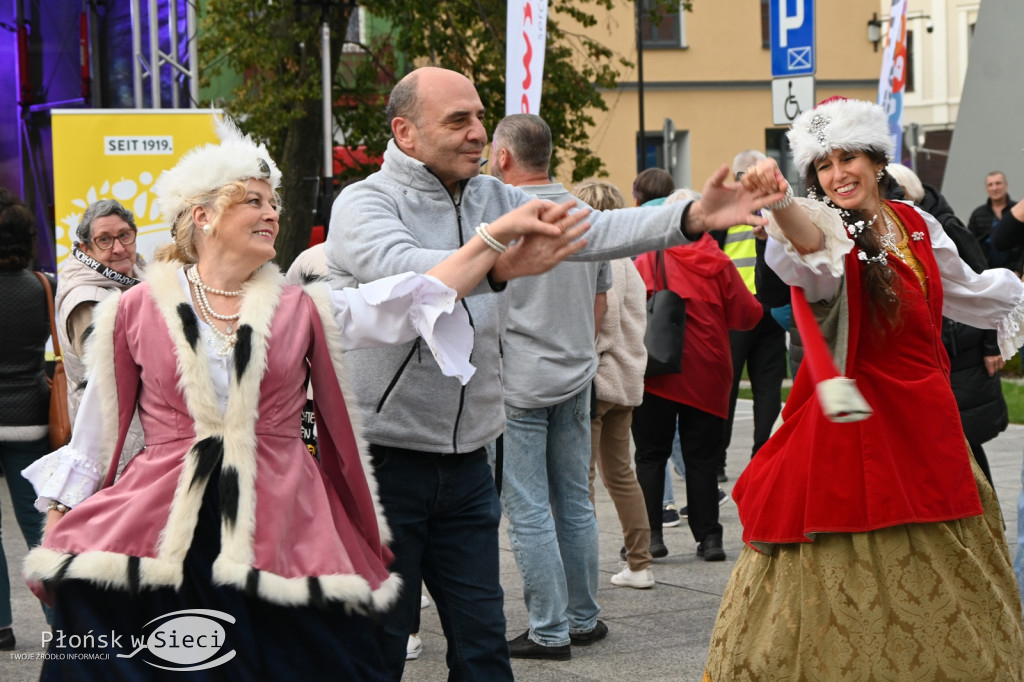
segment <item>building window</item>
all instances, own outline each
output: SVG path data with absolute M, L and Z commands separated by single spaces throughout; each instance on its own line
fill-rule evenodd
M 659 130 L 658 132 L 645 132 L 644 136 L 643 143 L 637 145 L 637 156 L 638 166 L 644 169 L 651 168 L 664 168 L 664 139 L 662 134 Z
M 770 49 L 771 32 L 770 29 L 770 11 L 771 9 L 770 0 L 761 0 L 760 4 L 761 14 L 761 29 L 762 49 Z
M 676 48 L 684 46 L 682 35 L 682 18 L 678 5 L 674 11 L 668 11 L 665 4 L 656 0 L 640 0 L 641 24 L 642 43 L 644 48 Z
M 799 196 L 805 196 L 805 184 L 800 178 L 800 170 L 795 166 L 786 128 L 770 128 L 765 130 L 765 152 L 767 156 L 775 160 L 783 174 Z

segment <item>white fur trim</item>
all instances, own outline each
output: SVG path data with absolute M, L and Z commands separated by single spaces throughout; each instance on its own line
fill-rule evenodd
M 819 403 L 825 415 L 831 421 L 841 423 L 861 421 L 870 417 L 874 412 L 857 388 L 854 380 L 844 376 L 840 376 L 821 381 L 815 386 Z
M 346 368 L 341 359 L 343 355 L 341 332 L 334 317 L 329 285 L 321 282 L 303 286 L 304 291 L 310 296 L 317 308 L 335 370 L 337 381 L 341 388 L 358 448 L 363 469 L 373 501 L 381 540 L 384 545 L 391 543 L 391 534 L 383 508 L 379 500 L 377 483 L 370 458 L 368 443 L 362 438 L 362 414 L 358 406 L 357 398 L 351 388 Z
M 224 116 L 212 115 L 217 134 L 221 141 L 220 145 L 210 144 L 189 150 L 173 168 L 164 172 L 153 186 L 164 223 L 173 224 L 179 214 L 189 208 L 191 200 L 200 195 L 224 186 L 231 182 L 255 179 L 266 180 L 275 192 L 281 184 L 281 173 L 267 151 L 263 142 L 257 145 L 249 135 L 243 134 L 231 120 Z M 261 171 L 261 161 L 269 171 L 269 175 Z
M 362 604 L 372 604 L 372 610 L 383 611 L 393 605 L 401 590 L 402 582 L 399 576 L 393 575 L 383 582 L 377 590 L 371 590 L 369 583 L 363 577 L 356 574 L 315 575 L 325 600 L 348 603 L 359 611 Z M 259 570 L 257 594 L 265 600 L 273 603 L 292 606 L 309 604 L 309 577 L 286 577 L 266 571 Z M 222 554 L 215 561 L 213 567 L 214 583 L 243 589 L 247 587 L 252 568 L 248 565 L 233 561 Z
M 75 555 L 69 564 L 64 577 L 86 580 L 107 588 L 129 589 L 129 556 L 108 551 L 93 551 Z M 62 564 L 73 555 L 38 546 L 27 555 L 23 565 L 23 575 L 26 580 L 42 582 L 56 578 Z M 150 558 L 141 558 L 139 569 L 139 587 L 180 587 L 183 581 L 183 564 Z
M 190 415 L 195 421 L 196 442 L 211 436 L 222 436 L 220 409 L 214 391 L 208 363 L 197 354 L 204 352 L 202 348 L 192 349 L 186 338 L 177 309 L 181 303 L 187 303 L 177 277 L 177 265 L 165 263 L 154 263 L 147 273 L 150 295 L 163 317 L 174 346 L 179 377 L 178 387 L 184 397 Z M 161 532 L 157 545 L 157 556 L 166 561 L 183 562 L 193 537 L 206 486 L 190 486 L 195 470 L 195 461 L 190 448 L 185 455 L 168 516 L 168 523 Z
M 237 364 L 230 378 L 229 396 L 223 422 L 224 456 L 222 470 L 229 468 L 237 471 L 239 496 L 237 514 L 233 524 L 222 519 L 221 540 L 221 555 L 230 559 L 250 566 L 253 562 L 256 509 L 257 440 L 256 425 L 259 415 L 260 389 L 267 366 L 267 348 L 270 341 L 270 329 L 280 298 L 284 277 L 276 265 L 269 264 L 260 268 L 243 286 L 244 294 L 240 310 L 239 325 L 248 325 L 252 330 L 250 358 L 239 381 L 237 377 Z
M 42 547 L 36 547 L 29 552 L 24 559 L 22 575 L 28 581 L 42 581 L 51 579 L 55 576 L 61 563 L 68 554 Z
M 100 400 L 104 439 L 101 457 L 98 463 L 101 484 L 107 474 L 119 433 L 119 405 L 114 365 L 114 347 L 113 338 L 121 292 L 116 291 L 95 306 L 93 314 L 93 330 L 87 342 L 84 351 L 86 367 L 91 380 L 97 382 L 98 396 Z M 94 367 L 99 369 L 93 374 Z
M 892 158 L 893 145 L 888 126 L 888 118 L 881 107 L 871 102 L 856 100 L 837 100 L 818 105 L 813 109 L 804 112 L 796 119 L 787 135 L 793 154 L 795 164 L 804 180 L 813 175 L 810 168 L 815 160 L 838 149 L 850 151 L 861 150 L 877 150 Z

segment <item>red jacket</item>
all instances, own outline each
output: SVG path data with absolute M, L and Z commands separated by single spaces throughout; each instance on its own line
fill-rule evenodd
M 682 364 L 682 371 L 678 374 L 656 376 L 645 379 L 645 390 L 658 396 L 696 408 L 726 419 L 733 374 L 729 338 L 729 330 L 749 330 L 759 322 L 763 315 L 762 306 L 750 292 L 730 258 L 724 254 L 710 235 L 705 235 L 693 244 L 674 247 L 663 252 L 668 288 L 686 299 L 686 318 Z M 639 255 L 635 263 L 645 282 L 649 298 L 654 289 L 655 252 Z M 663 288 L 660 272 L 657 279 L 659 289 Z

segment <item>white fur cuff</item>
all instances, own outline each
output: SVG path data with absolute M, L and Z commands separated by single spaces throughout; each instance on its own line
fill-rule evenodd
M 863 397 L 857 388 L 854 380 L 847 377 L 839 376 L 819 382 L 816 387 L 818 399 L 824 413 L 829 420 L 840 423 L 853 422 L 864 420 L 873 415 L 873 410 Z

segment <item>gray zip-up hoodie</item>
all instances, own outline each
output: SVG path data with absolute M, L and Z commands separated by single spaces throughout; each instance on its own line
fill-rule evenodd
M 403 345 L 349 351 L 344 356 L 363 415 L 363 435 L 369 443 L 436 453 L 468 452 L 490 443 L 503 431 L 505 424 L 500 345 L 508 313 L 508 296 L 485 280 L 462 303 L 468 312 L 475 336 L 471 360 L 478 370 L 466 386 L 442 374 L 428 349 L 422 348 L 420 339 Z M 491 221 L 534 198 L 485 174 L 464 181 L 460 198 L 453 198 L 438 177 L 423 164 L 402 152 L 391 140 L 380 171 L 344 189 L 333 205 L 326 251 L 333 287 L 351 286 L 407 271 L 424 273 L 472 238 L 479 223 Z M 663 207 L 593 213 L 587 246 L 572 259 L 597 262 L 670 247 L 687 241 L 680 230 L 687 201 Z

